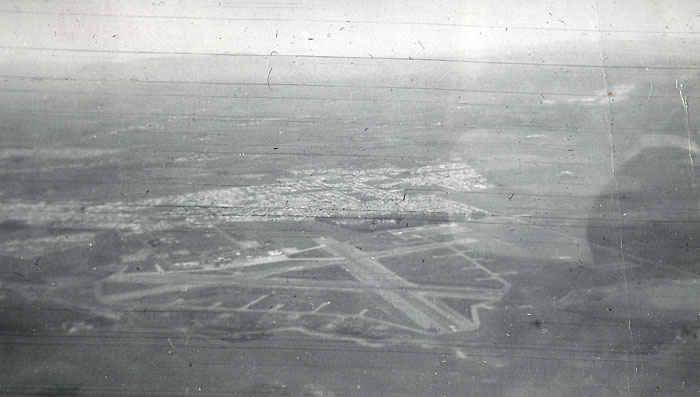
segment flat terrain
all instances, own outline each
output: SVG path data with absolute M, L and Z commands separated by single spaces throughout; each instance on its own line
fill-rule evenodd
M 511 53 L 494 62 L 442 62 L 404 58 L 225 57 L 212 54 L 133 54 L 119 61 L 97 54 L 80 70 L 63 66 L 74 54 L 57 51 L 55 64 L 22 68 L 0 62 L 0 383 L 2 395 L 97 396 L 105 395 L 316 396 L 687 396 L 700 392 L 700 294 L 697 136 L 698 65 L 685 50 L 699 43 L 694 33 L 579 32 L 605 37 L 593 45 L 588 37 L 535 54 Z M 21 58 L 30 50 L 2 49 Z

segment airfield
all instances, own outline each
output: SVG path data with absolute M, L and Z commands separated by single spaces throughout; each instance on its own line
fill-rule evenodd
M 141 306 L 157 309 L 168 307 L 205 313 L 219 313 L 223 320 L 233 313 L 259 313 L 271 318 L 279 326 L 308 323 L 321 329 L 310 329 L 317 332 L 340 330 L 355 321 L 360 328 L 353 331 L 361 337 L 362 333 L 385 335 L 390 340 L 402 334 L 414 335 L 439 334 L 472 331 L 479 327 L 478 308 L 499 300 L 507 291 L 507 282 L 455 247 L 471 240 L 467 238 L 437 242 L 431 235 L 442 228 L 451 231 L 448 226 L 408 229 L 411 245 L 388 246 L 382 252 L 361 250 L 350 244 L 323 237 L 314 240 L 318 245 L 301 250 L 284 247 L 279 255 L 213 266 L 203 266 L 174 264 L 173 268 L 190 266 L 190 270 L 164 269 L 156 264 L 157 272 L 126 270 L 106 278 L 99 287 L 103 292 L 106 284 L 115 291 L 130 290 L 129 284 L 142 285 L 137 291 L 107 294 L 101 293 L 96 298 L 103 303 L 125 303 L 136 311 Z M 462 279 L 445 280 L 442 284 L 425 284 L 424 275 L 413 273 L 410 281 L 384 266 L 381 262 L 393 262 L 402 267 L 408 265 L 400 258 L 423 253 L 435 267 L 445 262 L 463 273 Z M 314 321 L 316 316 L 325 318 L 325 324 Z
M 472 255 L 478 234 L 462 221 L 487 217 L 485 211 L 424 191 L 406 197 L 408 190 L 428 186 L 450 188 L 455 191 L 486 190 L 485 179 L 462 162 L 422 167 L 412 171 L 398 168 L 349 172 L 345 170 L 300 171 L 301 179 L 281 178 L 277 184 L 205 191 L 126 204 L 119 202 L 77 209 L 68 205 L 47 209 L 42 222 L 77 230 L 73 233 L 7 241 L 3 245 L 7 253 L 32 258 L 56 244 L 91 247 L 97 235 L 77 229 L 114 227 L 123 230 L 117 261 L 94 272 L 110 274 L 92 281 L 93 296 L 86 303 L 84 293 L 71 298 L 72 284 L 68 291 L 57 287 L 50 293 L 80 307 L 94 301 L 93 311 L 112 313 L 117 317 L 143 312 L 164 313 L 183 310 L 206 318 L 196 331 L 230 328 L 229 337 L 292 329 L 329 338 L 349 339 L 362 343 L 402 343 L 413 339 L 475 331 L 480 327 L 479 312 L 500 301 L 508 292 L 511 284 Z M 351 229 L 366 222 L 356 213 L 373 213 L 373 228 L 380 228 L 369 236 L 347 233 L 300 233 L 293 237 L 274 238 L 274 224 L 312 217 L 318 222 Z M 37 212 L 20 205 L 6 207 L 21 229 L 36 221 L 24 216 Z M 13 268 L 14 276 L 29 279 L 41 277 L 40 265 Z M 262 317 L 255 326 L 238 330 L 235 319 L 253 315 Z M 85 273 L 66 268 L 66 273 L 84 277 Z M 247 225 L 266 225 L 257 230 Z M 270 206 L 284 200 L 285 206 Z M 421 226 L 408 226 L 415 221 Z

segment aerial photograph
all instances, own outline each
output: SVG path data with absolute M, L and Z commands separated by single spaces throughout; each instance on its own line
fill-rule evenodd
M 0 3 L 0 396 L 467 397 L 565 397 L 700 396 L 700 86 L 700 2 L 689 0 L 506 0 L 501 2 L 442 0 L 5 0 Z

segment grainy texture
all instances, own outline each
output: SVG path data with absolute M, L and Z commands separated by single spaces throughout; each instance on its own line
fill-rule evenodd
M 8 0 L 0 4 L 0 395 L 17 396 L 569 396 L 687 396 L 700 394 L 700 204 L 697 157 L 700 56 L 700 5 L 692 1 L 429 1 L 402 0 L 342 2 L 317 0 L 69 1 Z

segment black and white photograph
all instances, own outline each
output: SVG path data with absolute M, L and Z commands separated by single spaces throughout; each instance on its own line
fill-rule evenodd
M 0 396 L 407 397 L 637 397 L 700 396 L 700 68 L 700 1 L 685 0 L 0 0 Z

